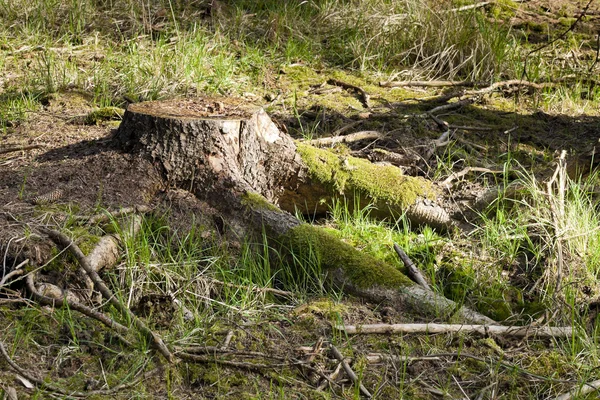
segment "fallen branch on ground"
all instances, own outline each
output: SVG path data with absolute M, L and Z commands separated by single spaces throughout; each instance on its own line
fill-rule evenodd
M 488 83 L 484 82 L 464 81 L 443 81 L 436 80 L 432 81 L 382 81 L 378 84 L 382 87 L 394 88 L 401 87 L 468 87 L 475 87 L 487 85 Z
M 57 299 L 43 295 L 36 289 L 34 281 L 34 273 L 30 273 L 26 279 L 26 285 L 29 292 L 39 304 L 54 307 L 68 307 L 102 323 L 120 334 L 127 334 L 130 329 L 115 321 L 106 315 L 82 304 L 78 302 L 71 301 L 65 295 L 62 299 Z M 134 345 L 122 337 L 119 338 L 122 342 L 130 347 Z
M 501 174 L 507 171 L 501 170 L 491 170 L 487 168 L 475 167 L 467 167 L 459 172 L 453 173 L 447 178 L 442 182 L 442 185 L 448 186 L 452 181 L 466 175 L 471 172 L 477 172 L 493 174 Z
M 577 387 L 568 392 L 563 394 L 556 397 L 555 400 L 570 400 L 577 397 L 584 396 L 595 391 L 600 391 L 600 380 L 596 380 L 591 382 L 579 384 L 578 383 Z
M 308 144 L 315 146 L 322 146 L 333 145 L 339 143 L 347 143 L 354 142 L 362 140 L 367 140 L 380 139 L 384 138 L 388 135 L 386 134 L 375 131 L 361 131 L 342 136 L 335 136 L 309 140 Z
M 99 223 L 103 223 L 107 222 L 112 219 L 114 219 L 130 214 L 134 213 L 139 214 L 149 213 L 153 209 L 149 207 L 144 205 L 137 205 L 133 207 L 128 207 L 122 208 L 118 210 L 112 211 L 108 211 L 101 213 L 95 215 L 89 218 L 85 217 L 81 217 L 77 219 L 85 219 L 88 225 L 95 225 Z
M 98 289 L 104 298 L 125 316 L 129 318 L 134 324 L 152 343 L 157 350 L 172 364 L 175 360 L 173 356 L 160 337 L 151 330 L 128 308 L 119 301 L 89 263 L 87 258 L 76 244 L 64 234 L 53 230 L 44 228 L 42 231 L 52 239 L 55 243 L 63 248 L 68 249 L 85 271 L 94 284 L 95 288 Z
M 561 327 L 527 326 L 476 325 L 444 324 L 423 324 L 415 323 L 413 324 L 376 324 L 356 325 L 336 326 L 336 329 L 343 331 L 347 334 L 369 334 L 392 333 L 425 333 L 429 334 L 442 333 L 474 332 L 489 335 L 495 335 L 519 337 L 570 337 L 573 333 L 573 328 L 569 326 Z
M 345 89 L 350 89 L 356 91 L 360 96 L 360 100 L 365 108 L 371 108 L 369 103 L 370 97 L 364 89 L 358 86 L 351 84 L 335 79 L 329 79 L 327 82 L 328 84 L 341 87 Z
M 340 351 L 330 342 L 330 348 L 335 358 L 340 362 L 346 373 L 355 385 L 358 385 L 360 392 L 369 398 L 373 398 L 371 394 L 364 386 L 360 381 L 357 376 L 346 361 Z
M 13 152 L 22 151 L 26 151 L 40 148 L 44 148 L 46 146 L 40 145 L 29 145 L 27 146 L 20 146 L 14 147 L 0 148 L 0 154 L 5 154 Z
M 0 340 L 0 353 L 8 364 L 17 372 L 25 378 L 40 388 L 66 397 L 84 397 L 113 394 L 126 389 L 133 387 L 143 380 L 147 379 L 158 372 L 159 367 L 144 374 L 139 373 L 146 367 L 146 363 L 140 368 L 139 372 L 135 374 L 136 378 L 130 381 L 118 385 L 110 389 L 104 390 L 78 391 L 62 389 L 44 380 L 36 378 L 30 373 L 22 368 L 11 359 L 7 352 L 3 342 Z

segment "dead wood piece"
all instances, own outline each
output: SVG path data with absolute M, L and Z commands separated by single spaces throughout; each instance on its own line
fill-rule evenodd
M 139 330 L 152 342 L 154 346 L 170 363 L 174 363 L 175 359 L 160 337 L 147 327 L 138 317 L 133 314 L 131 310 L 121 303 L 112 293 L 108 287 L 89 263 L 88 259 L 84 255 L 78 246 L 70 239 L 65 235 L 59 232 L 49 229 L 44 228 L 42 231 L 52 239 L 55 243 L 61 247 L 69 250 L 79 263 L 93 282 L 96 289 L 118 310 L 125 316 L 131 319 L 138 330 Z
M 8 354 L 5 347 L 4 342 L 0 341 L 0 353 L 9 365 L 13 369 L 29 381 L 34 383 L 37 386 L 47 391 L 64 396 L 68 398 L 75 397 L 83 397 L 109 395 L 114 394 L 118 392 L 132 387 L 138 384 L 143 380 L 148 379 L 161 370 L 158 368 L 141 375 L 141 372 L 146 366 L 146 364 L 135 374 L 136 378 L 125 383 L 122 383 L 110 389 L 104 390 L 77 391 L 71 390 L 65 390 L 50 383 L 44 380 L 37 378 L 14 362 Z
M 364 89 L 358 86 L 351 84 L 335 79 L 329 79 L 327 82 L 328 84 L 341 87 L 345 89 L 355 90 L 360 96 L 360 100 L 365 108 L 371 108 L 369 103 L 370 97 Z
M 573 332 L 573 328 L 569 326 L 561 327 L 527 326 L 476 325 L 444 324 L 418 324 L 378 324 L 356 325 L 338 326 L 337 329 L 345 331 L 348 334 L 368 334 L 391 333 L 425 333 L 430 334 L 443 333 L 474 332 L 486 335 L 497 335 L 517 337 L 567 337 L 571 336 Z
M 381 139 L 386 137 L 387 135 L 383 133 L 376 131 L 361 131 L 342 136 L 335 136 L 316 139 L 310 140 L 307 143 L 314 146 L 328 146 L 333 145 L 339 143 L 349 143 L 364 140 L 368 140 Z
M 578 384 L 577 387 L 570 391 L 556 397 L 555 400 L 570 400 L 574 398 L 579 398 L 595 391 L 600 391 L 600 380 L 595 380 L 595 381 L 584 383 Z
M 413 281 L 422 286 L 427 290 L 431 292 L 431 289 L 427 282 L 420 271 L 408 256 L 398 244 L 394 243 L 393 247 L 407 269 L 408 271 L 408 275 Z
M 330 375 L 325 377 L 322 381 L 317 388 L 317 391 L 321 391 L 324 390 L 327 385 L 335 381 L 341 372 L 343 368 L 343 365 L 340 361 L 334 370 Z
M 13 152 L 22 151 L 26 151 L 40 148 L 44 148 L 46 146 L 38 145 L 28 145 L 26 146 L 18 146 L 14 147 L 0 148 L 0 154 L 5 154 Z
M 229 346 L 230 343 L 233 338 L 234 334 L 234 332 L 233 330 L 229 330 L 223 343 L 221 347 L 222 350 L 226 350 Z
M 459 172 L 453 173 L 447 178 L 441 184 L 448 187 L 452 181 L 464 176 L 472 172 L 476 172 L 494 174 L 501 174 L 507 172 L 503 170 L 491 170 L 487 168 L 475 167 L 467 167 Z
M 392 362 L 396 363 L 400 362 L 405 363 L 409 363 L 414 361 L 435 360 L 440 360 L 440 357 L 422 357 L 414 356 L 416 357 L 394 355 L 388 354 L 372 353 L 365 356 L 365 358 L 369 364 L 375 364 L 383 362 Z
M 372 398 L 372 395 L 360 381 L 350 366 L 345 360 L 343 356 L 339 350 L 330 342 L 330 348 L 335 358 L 340 362 L 344 369 L 346 373 L 355 385 L 358 385 L 361 392 L 364 395 L 368 398 Z
M 73 301 L 65 296 L 61 298 L 48 297 L 40 293 L 35 286 L 33 272 L 26 277 L 26 285 L 29 292 L 39 304 L 55 307 L 68 307 L 68 308 L 79 312 L 93 319 L 95 319 L 110 328 L 121 334 L 127 334 L 130 329 L 115 321 L 106 315 L 84 305 L 79 302 Z M 134 346 L 126 340 L 123 342 L 130 346 Z
M 275 369 L 293 366 L 302 366 L 308 368 L 313 368 L 302 361 L 294 361 L 269 364 L 241 361 L 227 360 L 213 356 L 193 354 L 186 352 L 178 352 L 177 356 L 184 360 L 202 363 L 210 363 L 222 365 L 234 368 L 238 368 L 253 371 L 268 369 Z
M 11 283 L 13 283 L 8 280 L 15 276 L 21 275 L 25 272 L 22 268 L 30 262 L 30 259 L 26 259 L 20 263 L 16 266 L 14 267 L 12 271 L 5 275 L 4 275 L 0 281 L 0 288 Z
M 488 84 L 484 82 L 464 81 L 441 81 L 436 81 L 382 81 L 378 83 L 382 87 L 387 87 L 391 88 L 400 87 L 463 87 L 470 87 L 483 86 Z

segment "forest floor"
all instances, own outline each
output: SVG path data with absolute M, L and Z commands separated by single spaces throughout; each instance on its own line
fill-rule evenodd
M 599 180 L 595 159 L 600 137 L 600 90 L 598 86 L 598 45 L 600 5 L 595 1 L 559 48 L 550 41 L 569 29 L 587 3 L 555 0 L 533 0 L 494 10 L 491 6 L 477 10 L 510 31 L 515 42 L 524 46 L 520 65 L 528 51 L 549 44 L 529 56 L 531 81 L 556 83 L 544 88 L 508 86 L 486 93 L 474 93 L 482 87 L 385 87 L 385 81 L 432 80 L 427 74 L 402 68 L 392 73 L 290 57 L 276 65 L 247 66 L 251 73 L 220 78 L 217 64 L 211 94 L 234 95 L 263 106 L 281 129 L 301 141 L 368 131 L 380 136 L 345 143 L 333 151 L 399 166 L 407 175 L 424 176 L 434 182 L 453 217 L 472 223 L 473 231 L 439 234 L 427 228 L 412 229 L 401 222 L 370 220 L 368 209 L 351 211 L 342 204 L 332 205 L 331 216 L 314 219 L 309 210 L 300 210 L 306 220 L 330 228 L 339 238 L 400 267 L 391 245 L 400 242 L 438 292 L 508 325 L 542 324 L 574 326 L 576 334 L 566 339 L 515 338 L 464 333 L 348 335 L 333 328 L 340 324 L 443 322 L 348 297 L 331 288 L 279 288 L 262 245 L 222 235 L 218 212 L 188 193 L 168 187 L 150 162 L 133 158 L 110 142 L 127 102 L 204 94 L 200 87 L 168 91 L 169 77 L 159 90 L 114 89 L 112 97 L 87 83 L 88 75 L 60 81 L 72 72 L 69 62 L 82 70 L 113 56 L 86 30 L 78 45 L 28 43 L 17 34 L 0 40 L 0 245 L 4 274 L 13 267 L 6 255 L 22 241 L 22 227 L 46 226 L 66 232 L 85 250 L 117 225 L 117 218 L 91 227 L 81 223 L 94 215 L 134 206 L 150 206 L 140 234 L 122 246 L 125 255 L 116 267 L 101 274 L 128 306 L 171 346 L 209 346 L 201 361 L 165 364 L 140 337 L 133 349 L 122 344 L 108 328 L 69 309 L 41 306 L 26 295 L 23 280 L 0 286 L 0 341 L 9 353 L 0 362 L 0 384 L 7 398 L 71 398 L 88 396 L 92 398 L 173 398 L 324 399 L 365 397 L 341 369 L 328 344 L 339 348 L 373 398 L 448 398 L 491 399 L 552 398 L 600 378 L 596 314 L 600 292 L 600 241 L 595 219 Z M 551 292 L 547 270 L 556 267 L 556 238 L 550 205 L 540 211 L 555 189 L 548 189 L 563 150 L 567 184 L 556 192 L 568 209 L 564 219 L 588 218 L 575 230 L 562 232 L 566 249 L 559 255 L 574 275 L 565 279 L 560 297 Z M 54 249 L 43 249 L 42 254 L 27 254 L 52 283 L 65 286 L 74 273 L 72 258 Z M 500 197 L 474 213 L 473 204 L 491 188 L 505 188 L 516 182 L 525 187 L 521 195 Z M 222 58 L 251 57 L 236 38 L 228 38 Z M 172 292 L 195 314 L 190 321 L 172 303 Z M 225 18 L 229 4 L 223 1 L 208 18 Z M 359 88 L 370 96 L 366 105 L 360 91 L 340 86 L 339 81 Z M 138 43 L 142 47 L 155 40 L 152 30 Z M 285 298 L 264 289 L 275 287 L 289 291 Z M 9 7 L 0 8 L 0 21 L 9 19 Z M 46 70 L 49 74 L 32 76 L 28 70 Z M 495 81 L 505 81 L 516 76 L 499 74 Z M 8 356 L 24 370 L 8 366 Z M 122 382 L 132 386 L 110 392 Z M 544 64 L 551 75 L 535 70 Z M 585 237 L 585 244 L 567 242 Z M 151 76 L 170 73 L 158 69 Z

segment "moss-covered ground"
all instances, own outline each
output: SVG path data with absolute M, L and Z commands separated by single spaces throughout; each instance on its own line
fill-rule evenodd
M 362 398 L 358 389 L 339 368 L 328 346 L 338 347 L 375 399 L 471 398 L 476 399 L 550 399 L 599 378 L 598 313 L 600 258 L 597 157 L 600 120 L 598 73 L 598 5 L 595 1 L 579 21 L 584 2 L 537 0 L 522 2 L 503 0 L 460 11 L 473 1 L 169 1 L 0 1 L 0 149 L 38 147 L 0 154 L 0 259 L 3 273 L 13 266 L 13 249 L 44 239 L 33 234 L 41 224 L 68 233 L 87 255 L 103 234 L 121 233 L 117 220 L 88 226 L 87 217 L 126 205 L 149 203 L 156 207 L 135 239 L 125 235 L 118 264 L 100 274 L 119 298 L 175 351 L 201 347 L 199 359 L 168 365 L 133 328 L 121 338 L 114 331 L 73 310 L 39 305 L 26 292 L 21 278 L 0 290 L 0 339 L 10 358 L 41 383 L 34 385 L 0 358 L 0 389 L 24 399 L 75 398 L 75 391 L 109 390 L 122 383 L 128 388 L 89 395 L 96 399 L 313 399 Z M 110 144 L 111 135 L 128 103 L 205 94 L 229 97 L 264 107 L 278 124 L 297 140 L 299 153 L 319 180 L 329 183 L 336 196 L 326 217 L 297 213 L 304 222 L 277 243 L 260 237 L 231 235 L 237 228 L 205 204 L 160 181 L 152 164 L 137 164 Z M 409 283 L 393 248 L 395 242 L 407 252 L 436 292 L 505 324 L 570 325 L 576 330 L 572 337 L 558 339 L 516 338 L 467 334 L 415 334 L 347 335 L 333 327 L 342 324 L 448 322 L 352 298 L 328 284 L 327 273 L 343 262 L 356 284 L 396 287 Z M 411 225 L 400 213 L 378 220 L 372 206 L 355 198 L 357 187 L 376 199 L 404 207 L 417 197 L 436 198 L 464 227 L 444 234 Z M 519 78 L 557 84 L 540 90 L 510 88 L 477 97 L 475 103 L 435 113 L 448 124 L 448 133 L 426 112 L 464 98 L 459 87 L 384 87 L 379 82 L 446 80 L 495 82 Z M 58 286 L 70 286 L 78 266 L 67 251 L 39 249 L 49 262 L 25 268 Z M 386 135 L 325 150 L 309 147 L 305 140 L 373 130 Z M 59 201 L 35 205 L 32 200 L 59 187 L 69 189 Z M 246 194 L 245 206 L 279 210 L 258 194 Z M 107 303 L 92 306 L 126 325 L 132 324 Z M 370 96 L 368 109 L 358 91 L 330 84 L 332 79 L 360 87 Z M 564 169 L 556 169 L 562 149 L 566 151 Z M 492 200 L 477 203 L 492 188 Z M 596 398 L 594 392 L 572 398 Z

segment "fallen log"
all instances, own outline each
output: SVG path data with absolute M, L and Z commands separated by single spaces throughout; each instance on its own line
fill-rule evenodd
M 302 223 L 290 213 L 300 208 L 311 212 L 327 212 L 327 201 L 340 196 L 352 199 L 357 194 L 363 204 L 373 203 L 382 216 L 405 214 L 415 224 L 428 223 L 439 229 L 446 229 L 453 225 L 446 212 L 435 204 L 435 191 L 428 180 L 404 176 L 398 167 L 373 165 L 368 161 L 338 154 L 293 141 L 289 136 L 281 132 L 261 108 L 249 105 L 240 100 L 224 99 L 179 99 L 170 101 L 130 104 L 114 138 L 124 149 L 150 159 L 161 172 L 169 185 L 188 190 L 220 211 L 233 232 L 239 237 L 265 232 L 269 240 L 280 245 L 283 258 L 310 263 L 310 257 L 316 257 L 330 283 L 351 293 L 379 302 L 389 303 L 396 307 L 411 308 L 420 313 L 445 318 L 456 316 L 461 320 L 477 323 L 492 323 L 489 318 L 460 306 L 438 294 L 424 291 L 393 267 L 358 251 L 322 229 Z

